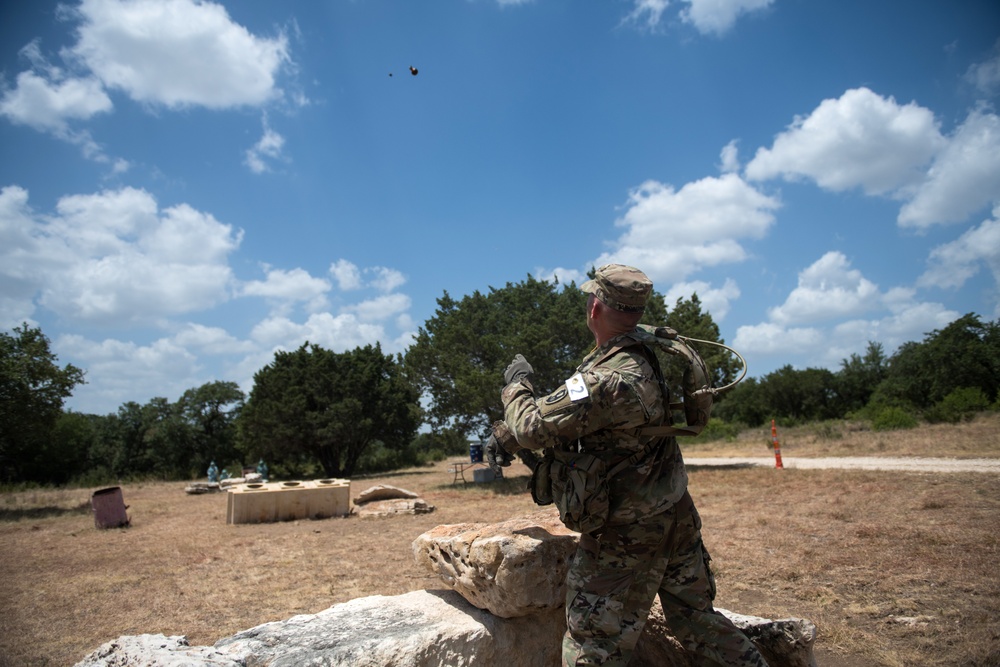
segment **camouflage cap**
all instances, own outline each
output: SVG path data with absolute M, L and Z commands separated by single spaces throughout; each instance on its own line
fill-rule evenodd
M 652 289 L 652 283 L 643 272 L 633 267 L 619 264 L 610 264 L 599 267 L 596 272 L 594 278 L 583 283 L 580 288 L 585 292 L 594 294 L 601 302 L 614 309 L 624 312 L 636 313 L 644 311 L 647 299 Z

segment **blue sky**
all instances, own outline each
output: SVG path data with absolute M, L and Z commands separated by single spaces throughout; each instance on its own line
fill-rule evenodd
M 198 2 L 191 0 L 34 1 L 2 4 L 0 22 L 0 327 L 7 331 L 25 321 L 43 328 L 59 358 L 88 372 L 67 406 L 80 412 L 113 413 L 124 401 L 176 400 L 184 390 L 215 380 L 233 380 L 249 391 L 253 376 L 280 349 L 294 349 L 306 340 L 340 352 L 378 340 L 387 352 L 403 352 L 445 291 L 455 298 L 533 276 L 580 282 L 589 267 L 616 261 L 642 267 L 671 303 L 696 291 L 729 343 L 741 351 L 758 378 L 786 364 L 832 368 L 876 339 L 890 352 L 972 311 L 991 321 L 1000 316 L 1000 5 L 993 0 L 525 0 L 314 0 Z

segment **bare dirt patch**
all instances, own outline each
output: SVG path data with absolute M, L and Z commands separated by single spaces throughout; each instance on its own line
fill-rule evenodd
M 529 495 L 523 491 L 527 470 L 515 464 L 503 483 L 455 485 L 444 461 L 432 467 L 352 482 L 352 497 L 375 484 L 389 484 L 415 491 L 438 509 L 432 514 L 374 519 L 346 518 L 258 525 L 225 525 L 225 494 L 186 496 L 183 482 L 125 485 L 121 488 L 133 522 L 129 529 L 97 530 L 87 509 L 92 489 L 39 491 L 0 495 L 0 665 L 70 665 L 101 644 L 124 634 L 158 633 L 187 635 L 192 644 L 206 644 L 255 625 L 315 611 L 358 597 L 444 587 L 435 577 L 416 568 L 409 546 L 415 537 L 436 525 L 479 521 L 494 522 L 535 511 Z M 823 667 L 867 665 L 1000 665 L 1000 474 L 750 468 L 692 469 L 690 486 L 705 523 L 704 535 L 719 577 L 718 605 L 739 612 L 774 617 L 800 616 L 819 625 L 818 654 Z M 984 437 L 980 423 L 949 429 L 950 444 L 985 457 L 983 444 L 964 441 Z M 989 455 L 1000 457 L 994 421 Z M 940 439 L 906 430 L 913 438 Z M 893 445 L 882 450 L 906 456 Z

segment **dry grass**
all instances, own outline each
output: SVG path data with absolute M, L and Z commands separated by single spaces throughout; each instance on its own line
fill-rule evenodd
M 0 665 L 70 665 L 106 641 L 124 634 L 158 633 L 187 635 L 192 644 L 205 644 L 260 623 L 316 611 L 357 597 L 443 587 L 436 578 L 416 568 L 409 546 L 417 535 L 439 524 L 501 520 L 536 509 L 522 489 L 527 469 L 514 465 L 503 484 L 454 486 L 443 462 L 433 467 L 352 482 L 352 496 L 374 484 L 391 484 L 416 491 L 437 508 L 433 514 L 382 519 L 334 519 L 259 525 L 225 525 L 225 495 L 186 496 L 183 483 L 122 486 L 133 526 L 119 530 L 98 531 L 88 510 L 91 489 L 22 492 L 0 496 Z M 718 573 L 721 607 L 771 617 L 801 616 L 814 620 L 819 627 L 818 656 L 823 667 L 922 665 L 1000 665 L 1000 477 L 993 474 L 952 473 L 930 474 L 835 470 L 701 469 L 691 472 L 691 489 L 705 523 L 704 534 Z M 851 453 L 928 454 L 934 442 L 947 439 L 950 446 L 982 456 L 1000 457 L 993 417 L 941 433 L 932 428 L 886 434 L 851 435 Z M 901 444 L 906 437 L 917 443 L 910 452 Z
M 865 423 L 839 420 L 787 428 L 779 426 L 776 431 L 783 456 L 807 458 L 857 456 L 895 457 L 904 456 L 958 458 L 995 458 L 1000 456 L 1000 413 L 983 413 L 973 421 L 960 424 L 931 424 L 912 429 L 878 432 L 871 431 Z M 692 457 L 735 456 L 768 456 L 773 452 L 771 426 L 743 431 L 735 441 L 694 442 L 685 446 L 685 454 Z

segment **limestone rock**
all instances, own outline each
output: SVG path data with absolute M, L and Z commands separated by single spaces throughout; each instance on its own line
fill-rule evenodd
M 503 619 L 475 607 L 453 591 L 418 591 L 392 597 L 372 596 L 336 605 L 316 614 L 295 616 L 285 621 L 264 624 L 220 640 L 213 646 L 190 646 L 184 637 L 157 635 L 124 636 L 107 643 L 84 658 L 76 667 L 247 667 L 253 665 L 287 667 L 310 664 L 334 667 L 437 667 L 474 666 L 483 667 L 557 667 L 560 663 L 561 639 L 566 627 L 562 609 L 554 609 L 523 617 Z M 631 667 L 690 667 L 695 664 L 673 639 L 658 629 L 656 607 L 631 661 Z M 813 664 L 762 646 L 771 667 L 803 667 Z M 778 642 L 782 633 L 775 633 L 771 638 Z
M 231 667 L 250 665 L 289 667 L 308 664 L 336 667 L 430 667 L 434 666 L 527 667 L 554 667 L 558 666 L 564 622 L 562 613 L 557 610 L 517 619 L 501 619 L 474 607 L 452 591 L 419 591 L 393 597 L 375 596 L 353 600 L 312 615 L 300 615 L 281 622 L 267 623 L 218 641 L 214 647 L 189 647 L 183 638 L 152 635 L 119 638 L 87 656 L 75 667 L 181 667 Z
M 354 500 L 354 505 L 362 505 L 374 501 L 392 499 L 417 499 L 419 495 L 411 491 L 388 485 L 378 485 L 369 488 L 359 494 Z
M 433 512 L 436 508 L 422 499 L 417 498 L 413 499 L 400 499 L 378 500 L 355 506 L 351 510 L 352 515 L 364 517 L 379 516 L 389 516 L 399 514 L 420 514 Z
M 411 545 L 418 564 L 438 574 L 446 584 L 475 606 L 505 618 L 512 618 L 563 607 L 565 594 L 565 580 L 569 559 L 575 550 L 580 534 L 565 528 L 555 511 L 551 509 L 496 524 L 474 523 L 439 526 L 419 536 Z

